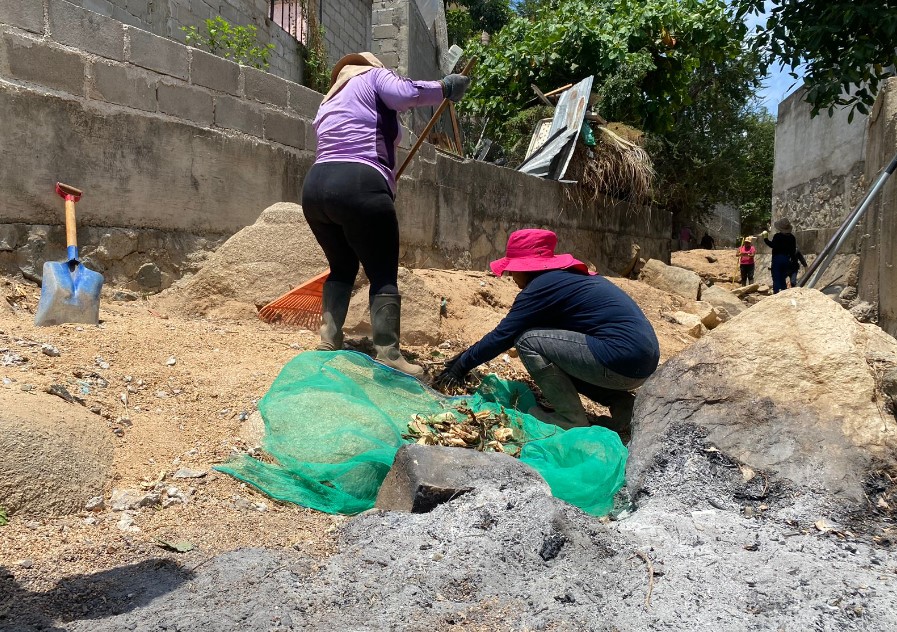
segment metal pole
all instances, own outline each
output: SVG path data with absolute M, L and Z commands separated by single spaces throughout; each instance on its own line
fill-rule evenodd
M 897 168 L 897 153 L 884 170 L 859 205 L 846 220 L 800 280 L 798 286 L 813 288 L 820 280 L 841 247 L 882 188 L 889 177 Z

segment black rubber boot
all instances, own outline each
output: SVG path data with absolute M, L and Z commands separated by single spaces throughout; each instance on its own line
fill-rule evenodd
M 535 382 L 539 387 L 545 397 L 556 410 L 553 414 L 538 406 L 531 408 L 528 413 L 543 422 L 553 424 L 565 429 L 589 426 L 587 414 L 579 398 L 579 394 L 571 378 L 563 371 L 552 363 L 544 368 L 531 374 Z
M 406 361 L 399 350 L 400 332 L 401 296 L 397 294 L 377 294 L 371 298 L 370 311 L 373 334 L 373 342 L 376 352 L 375 360 L 417 378 L 424 377 L 424 368 Z
M 353 286 L 347 283 L 326 281 L 323 287 L 322 298 L 322 317 L 323 321 L 320 330 L 321 341 L 316 350 L 331 351 L 341 350 L 343 345 L 343 333 L 342 329 L 346 319 L 352 292 Z

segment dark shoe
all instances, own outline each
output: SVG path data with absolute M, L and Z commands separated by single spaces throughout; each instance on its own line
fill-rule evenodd
M 406 361 L 399 350 L 400 332 L 401 295 L 396 294 L 379 294 L 372 296 L 370 304 L 370 311 L 373 334 L 373 342 L 376 354 L 375 360 L 417 378 L 424 377 L 424 368 Z
M 321 342 L 315 349 L 326 351 L 334 351 L 342 349 L 343 343 L 343 333 L 342 329 L 347 315 L 353 286 L 347 283 L 326 281 L 323 287 L 322 298 L 322 325 L 320 329 Z

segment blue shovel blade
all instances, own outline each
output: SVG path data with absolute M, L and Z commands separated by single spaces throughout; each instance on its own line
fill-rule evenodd
M 42 326 L 56 325 L 64 323 L 80 323 L 97 324 L 99 320 L 99 311 L 100 293 L 104 280 L 102 275 L 86 268 L 76 258 L 66 262 L 45 262 L 43 269 L 43 278 L 41 295 L 35 316 L 35 325 Z

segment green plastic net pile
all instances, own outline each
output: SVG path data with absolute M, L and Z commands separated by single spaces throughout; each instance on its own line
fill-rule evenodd
M 614 495 L 623 485 L 627 451 L 616 433 L 601 427 L 579 428 L 566 431 L 520 412 L 536 404 L 533 396 L 524 383 L 504 381 L 493 375 L 487 377 L 473 396 L 445 397 L 411 377 L 354 352 L 304 352 L 287 364 L 259 404 L 266 430 L 262 448 L 275 462 L 261 461 L 247 455 L 216 467 L 276 498 L 329 513 L 355 514 L 373 507 L 379 487 L 391 467 L 397 450 L 411 440 L 402 438 L 413 415 L 428 415 L 454 410 L 463 401 L 475 412 L 490 410 L 497 413 L 504 408 L 523 435 L 520 459 L 538 471 L 550 486 L 553 494 L 593 515 L 604 515 L 612 508 Z

